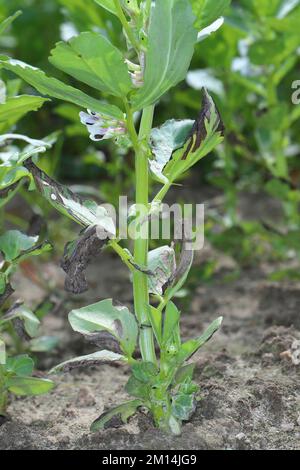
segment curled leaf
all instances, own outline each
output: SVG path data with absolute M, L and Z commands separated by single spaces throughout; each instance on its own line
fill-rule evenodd
M 50 374 L 54 374 L 60 372 L 68 372 L 76 368 L 82 367 L 93 366 L 101 364 L 109 364 L 115 362 L 126 362 L 125 356 L 106 350 L 103 350 L 98 352 L 83 356 L 82 356 L 68 360 L 56 366 L 50 370 Z
M 65 287 L 66 291 L 76 294 L 80 294 L 88 290 L 88 286 L 85 274 L 87 267 L 90 262 L 100 251 L 108 240 L 109 239 L 109 235 L 104 229 L 100 230 L 99 227 L 94 226 L 85 230 L 81 236 L 76 240 L 67 244 L 65 248 L 64 255 L 61 264 L 62 269 L 66 272 Z
M 163 287 L 169 280 L 176 268 L 175 253 L 173 248 L 168 246 L 163 246 L 149 252 L 148 257 L 148 266 L 149 270 L 154 274 L 148 278 L 149 289 L 150 293 L 158 295 L 163 295 Z
M 204 87 L 203 92 L 202 108 L 197 119 L 196 119 L 191 132 L 189 143 L 182 157 L 182 161 L 186 159 L 190 153 L 195 153 L 199 149 L 201 145 L 207 137 L 207 129 L 206 122 L 210 122 L 212 118 L 213 113 L 217 114 L 214 127 L 214 132 L 220 132 L 223 137 L 225 128 L 218 110 L 214 102 L 211 97 L 208 93 Z
M 138 399 L 132 400 L 115 407 L 101 414 L 92 424 L 90 429 L 93 432 L 100 430 L 106 427 L 110 423 L 111 423 L 114 417 L 120 417 L 121 423 L 119 421 L 118 425 L 122 423 L 126 423 L 130 417 L 134 414 L 139 407 L 143 405 L 142 401 Z

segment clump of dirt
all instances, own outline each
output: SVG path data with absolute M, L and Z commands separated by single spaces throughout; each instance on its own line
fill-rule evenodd
M 0 425 L 0 449 L 191 449 L 300 449 L 300 365 L 294 364 L 291 358 L 292 345 L 300 339 L 299 306 L 300 286 L 296 283 L 284 286 L 265 282 L 264 270 L 244 270 L 238 278 L 232 283 L 225 282 L 219 271 L 212 282 L 199 287 L 192 299 L 186 299 L 181 301 L 183 338 L 195 337 L 215 318 L 221 314 L 225 317 L 222 329 L 197 355 L 196 379 L 201 388 L 197 410 L 191 421 L 184 426 L 182 436 L 177 437 L 164 435 L 154 428 L 149 416 L 141 412 L 131 419 L 128 424 L 108 429 L 92 434 L 89 430 L 90 423 L 108 407 L 114 406 L 127 398 L 123 388 L 128 378 L 128 367 L 107 366 L 82 370 L 55 377 L 57 386 L 49 395 L 32 398 L 13 398 L 8 408 L 10 419 Z M 89 279 L 101 279 L 100 285 L 93 282 L 88 296 L 69 297 L 64 309 L 47 318 L 47 332 L 60 335 L 61 343 L 55 354 L 41 362 L 45 368 L 75 355 L 89 353 L 92 348 L 70 329 L 65 316 L 68 310 L 102 298 L 113 297 L 130 306 L 132 302 L 130 284 L 125 271 L 114 258 L 104 255 L 100 265 L 93 265 Z M 112 276 L 119 281 L 111 283 Z

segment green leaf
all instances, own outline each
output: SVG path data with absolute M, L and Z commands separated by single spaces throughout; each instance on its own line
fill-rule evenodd
M 191 380 L 193 376 L 194 371 L 196 364 L 190 363 L 192 364 L 183 365 L 185 366 L 180 367 L 176 373 L 174 380 L 174 384 L 177 385 L 184 383 L 187 380 Z
M 55 374 L 59 372 L 68 372 L 73 369 L 81 367 L 93 366 L 103 364 L 107 364 L 115 362 L 128 362 L 125 356 L 107 350 L 103 350 L 98 352 L 87 355 L 74 358 L 63 362 L 51 369 L 50 374 Z
M 114 417 L 120 415 L 123 422 L 126 423 L 129 417 L 131 417 L 136 411 L 143 403 L 141 400 L 132 400 L 115 407 L 110 410 L 103 413 L 93 422 L 90 429 L 93 433 L 104 428 L 107 423 Z
M 124 306 L 114 306 L 111 299 L 107 299 L 80 309 L 72 310 L 69 315 L 69 320 L 73 329 L 81 334 L 88 335 L 95 332 L 106 331 L 115 337 L 120 343 L 122 349 L 126 355 L 131 356 L 134 351 L 136 345 L 138 330 L 134 315 Z
M 150 362 L 138 361 L 139 362 L 135 362 L 132 366 L 132 373 L 135 378 L 141 382 L 146 383 L 146 384 L 150 382 L 156 377 L 158 373 L 158 369 L 156 365 L 154 363 Z
M 37 245 L 30 249 L 23 252 L 22 253 L 18 258 L 17 256 L 16 262 L 19 263 L 33 256 L 38 256 L 42 254 L 46 253 L 52 250 L 52 245 L 48 242 L 44 242 L 43 244 Z
M 26 114 L 31 111 L 35 111 L 39 109 L 48 99 L 40 97 L 27 95 L 20 95 L 22 96 L 9 97 L 5 103 L 0 105 L 0 122 L 4 122 L 9 121 L 9 124 L 12 125 L 22 118 Z
M 151 145 L 153 154 L 155 158 L 149 161 L 151 171 L 157 178 L 157 179 L 163 183 L 167 183 L 167 179 L 163 174 L 163 170 L 164 168 L 171 158 L 174 151 L 183 147 L 193 127 L 194 121 L 190 120 L 184 120 L 180 121 L 176 120 L 169 120 L 162 125 L 161 127 L 153 129 L 151 133 Z
M 149 306 L 149 318 L 157 341 L 159 346 L 161 347 L 162 337 L 162 313 L 157 309 L 155 307 Z
M 114 1 L 115 0 L 94 0 L 96 3 L 110 12 L 116 15 L 117 15 L 117 12 L 115 8 Z
M 156 2 L 152 10 L 149 29 L 147 57 L 143 87 L 135 94 L 132 101 L 135 111 L 154 103 L 165 93 L 172 87 L 184 79 L 192 58 L 197 37 L 197 31 L 193 28 L 194 18 L 189 0 L 166 0 Z
M 15 374 L 16 375 L 21 377 L 24 376 L 31 376 L 33 372 L 34 364 L 33 360 L 27 355 L 20 355 L 10 358 L 8 358 L 6 365 L 6 372 Z
M 174 249 L 168 246 L 163 246 L 151 251 L 148 254 L 148 269 L 155 274 L 148 277 L 149 292 L 153 294 L 159 295 L 163 295 L 163 287 L 168 281 L 175 270 L 176 266 L 175 255 Z
M 25 331 L 30 337 L 34 337 L 37 336 L 40 324 L 40 323 L 39 319 L 35 316 L 31 310 L 22 304 L 17 306 L 17 307 L 13 309 L 10 316 L 8 316 L 8 319 L 11 320 L 18 318 L 19 319 L 23 322 Z
M 195 26 L 200 30 L 204 29 L 210 25 L 225 13 L 231 3 L 231 0 L 190 0 L 191 2 L 193 11 L 196 17 L 196 21 Z
M 163 344 L 167 344 L 167 343 L 172 336 L 174 332 L 175 329 L 178 328 L 180 316 L 180 312 L 177 308 L 175 304 L 173 302 L 169 301 L 167 305 L 164 319 L 163 340 Z
M 149 385 L 146 384 L 137 379 L 133 376 L 131 376 L 128 381 L 125 387 L 126 392 L 131 396 L 145 400 L 148 400 L 150 391 Z
M 101 91 L 120 97 L 124 97 L 128 94 L 132 87 L 128 69 L 125 63 L 121 52 L 108 41 L 105 37 L 98 33 L 92 32 L 83 32 L 78 36 L 71 39 L 67 42 L 59 42 L 51 52 L 49 60 L 54 66 L 82 82 Z
M 70 102 L 86 109 L 90 109 L 101 114 L 106 117 L 110 118 L 123 119 L 123 114 L 120 109 L 113 105 L 109 105 L 87 95 L 79 90 L 64 83 L 54 78 L 47 77 L 44 72 L 23 62 L 16 60 L 2 57 L 0 63 L 4 68 L 13 72 L 32 86 L 42 94 L 65 101 Z
M 30 396 L 39 395 L 47 393 L 54 388 L 54 383 L 47 379 L 43 379 L 31 377 L 11 377 L 6 381 L 6 386 L 10 392 L 16 395 L 21 396 Z
M 40 336 L 42 337 L 35 338 L 30 341 L 30 351 L 35 352 L 48 352 L 53 350 L 57 346 L 59 342 L 59 338 L 54 336 Z
M 32 237 L 25 234 L 17 230 L 9 230 L 0 236 L 0 250 L 3 254 L 6 261 L 10 262 L 17 258 L 21 253 L 32 248 L 38 240 L 38 237 Z
M 2 35 L 5 31 L 13 22 L 17 18 L 23 13 L 19 10 L 9 17 L 5 19 L 5 20 L 0 23 L 0 35 Z
M 205 343 L 209 341 L 214 334 L 218 331 L 222 323 L 223 317 L 220 317 L 213 322 L 211 324 L 201 336 L 195 339 L 190 340 L 182 344 L 182 345 L 177 357 L 178 362 L 181 363 L 187 360 L 201 348 Z

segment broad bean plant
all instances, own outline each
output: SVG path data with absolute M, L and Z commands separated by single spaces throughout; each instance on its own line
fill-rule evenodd
M 25 95 L 17 95 L 20 84 L 13 80 L 6 82 L 0 80 L 1 95 L 0 102 L 0 203 L 1 218 L 0 239 L 0 392 L 0 417 L 6 416 L 9 393 L 20 396 L 37 395 L 46 393 L 54 387 L 54 383 L 50 380 L 32 376 L 34 369 L 34 360 L 26 352 L 31 349 L 37 351 L 41 349 L 41 343 L 45 343 L 45 338 L 38 337 L 40 322 L 39 318 L 20 300 L 12 302 L 11 297 L 14 291 L 12 278 L 19 265 L 30 257 L 49 251 L 52 247 L 48 242 L 39 240 L 39 235 L 33 225 L 28 229 L 33 233 L 23 233 L 17 230 L 4 231 L 5 206 L 14 196 L 26 179 L 31 179 L 30 174 L 23 165 L 26 160 L 34 155 L 45 151 L 50 146 L 54 136 L 41 141 L 13 132 L 17 122 L 30 111 L 35 111 L 41 107 L 45 100 L 44 98 Z M 19 16 L 18 12 L 0 24 L 0 35 Z M 20 142 L 26 145 L 21 147 Z
M 156 426 L 167 432 L 180 434 L 182 422 L 190 419 L 195 409 L 198 386 L 193 380 L 195 364 L 190 360 L 221 326 L 222 318 L 217 318 L 200 337 L 183 341 L 180 334 L 180 311 L 172 300 L 185 281 L 193 261 L 193 244 L 181 239 L 181 254 L 176 258 L 174 244 L 150 250 L 150 242 L 148 234 L 150 214 L 158 211 L 169 189 L 189 170 L 223 141 L 224 129 L 220 115 L 210 95 L 203 89 L 202 106 L 199 96 L 199 113 L 195 120 L 176 121 L 171 119 L 158 128 L 152 128 L 156 103 L 172 88 L 185 79 L 199 36 L 199 29 L 204 30 L 200 36 L 203 40 L 207 31 L 215 30 L 215 22 L 230 4 L 230 0 L 155 0 L 95 0 L 99 8 L 103 8 L 121 22 L 124 44 L 120 49 L 110 41 L 104 29 L 100 32 L 88 31 L 56 44 L 49 59 L 53 66 L 95 90 L 88 94 L 53 77 L 49 77 L 40 69 L 6 56 L 1 57 L 1 66 L 27 82 L 42 95 L 65 101 L 83 108 L 78 117 L 94 142 L 110 139 L 120 148 L 132 151 L 135 159 L 135 203 L 127 223 L 134 226 L 133 253 L 122 246 L 122 238 L 109 212 L 94 201 L 82 199 L 65 186 L 55 181 L 38 166 L 35 157 L 26 158 L 21 165 L 31 176 L 33 186 L 60 212 L 79 224 L 81 231 L 76 239 L 66 245 L 62 265 L 66 274 L 65 289 L 73 293 L 81 293 L 88 289 L 85 272 L 89 262 L 106 246 L 117 253 L 130 271 L 133 285 L 134 311 L 108 299 L 71 311 L 68 317 L 72 328 L 98 347 L 98 352 L 69 360 L 55 367 L 51 372 L 68 371 L 76 367 L 109 363 L 118 363 L 130 366 L 131 375 L 125 387 L 130 400 L 104 413 L 92 423 L 91 430 L 96 431 L 102 428 L 117 414 L 125 423 L 140 407 L 149 411 Z M 149 189 L 152 180 L 161 186 L 152 199 Z

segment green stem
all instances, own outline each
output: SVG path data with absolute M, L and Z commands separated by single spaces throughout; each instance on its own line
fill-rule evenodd
M 120 0 L 114 0 L 114 4 L 120 21 L 121 22 L 124 29 L 128 38 L 128 39 L 138 54 L 139 50 L 139 45 L 132 31 L 124 13 L 121 5 Z
M 136 271 L 133 275 L 133 285 L 135 313 L 140 326 L 140 347 L 143 360 L 156 363 L 156 358 L 154 346 L 154 340 L 148 312 L 149 304 L 148 278 L 146 274 Z M 141 122 L 139 134 L 139 148 L 135 155 L 136 175 L 136 205 L 145 208 L 141 215 L 142 219 L 148 210 L 148 193 L 149 189 L 148 172 L 148 150 L 149 152 L 148 142 L 153 120 L 154 107 L 152 106 L 144 109 Z M 147 266 L 148 262 L 148 250 L 149 246 L 148 233 L 148 222 L 147 220 L 140 225 L 137 231 L 134 243 L 134 260 L 136 264 L 143 266 Z

